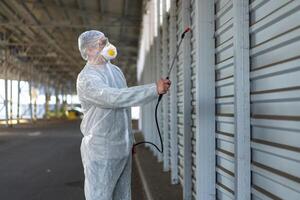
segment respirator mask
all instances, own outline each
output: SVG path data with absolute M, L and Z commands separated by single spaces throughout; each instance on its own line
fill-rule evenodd
M 104 41 L 100 42 L 100 45 L 105 45 L 103 49 L 100 52 L 100 54 L 105 61 L 107 62 L 115 58 L 116 58 L 117 54 L 117 50 L 115 46 L 110 43 L 107 38 Z

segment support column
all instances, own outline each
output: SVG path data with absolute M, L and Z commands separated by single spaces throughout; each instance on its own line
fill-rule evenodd
M 251 200 L 251 170 L 250 165 L 251 161 L 250 132 L 250 85 L 249 74 L 250 70 L 249 51 L 249 0 L 233 0 L 233 14 L 234 46 L 234 78 L 235 94 L 234 98 L 235 104 L 234 103 L 235 123 L 235 193 L 235 199 Z
M 33 71 L 32 67 L 34 66 L 30 65 L 30 74 L 28 84 L 29 82 L 29 93 L 30 101 L 29 105 L 30 113 L 30 119 L 32 123 L 33 121 L 33 116 L 32 101 L 32 83 Z
M 197 199 L 202 200 L 215 200 L 216 193 L 215 184 L 216 175 L 215 174 L 215 125 L 215 76 L 214 37 L 214 1 L 208 0 L 200 0 L 195 2 L 196 5 L 195 10 L 195 15 L 196 25 L 193 31 L 196 41 L 196 68 L 196 84 L 197 82 L 196 91 L 196 156 L 196 191 Z
M 21 123 L 20 122 L 20 95 L 21 91 L 20 84 L 21 77 L 21 73 L 19 73 L 18 78 L 18 84 L 17 88 L 18 86 L 17 101 L 17 124 Z
M 170 162 L 171 160 L 170 166 L 171 164 L 171 183 L 176 185 L 179 181 L 178 172 L 178 152 L 177 119 L 177 72 L 176 74 L 177 59 L 174 64 L 174 68 L 171 73 L 170 78 L 172 82 L 170 90 L 170 97 L 171 119 L 170 136 L 171 142 L 170 140 L 171 155 Z M 173 57 L 175 56 L 176 50 L 176 31 L 177 33 L 176 24 L 176 0 L 172 0 L 171 2 L 170 13 L 170 21 L 169 36 L 169 40 L 170 40 L 168 49 L 169 49 L 170 54 L 169 67 L 171 67 Z
M 33 110 L 33 114 L 34 120 L 37 120 L 37 98 L 36 87 L 34 87 L 34 95 Z
M 6 122 L 6 126 L 9 126 L 9 120 L 8 105 L 8 79 L 7 81 L 8 75 L 8 66 L 6 66 L 5 71 L 5 98 L 4 102 L 5 110 Z M 4 59 L 7 59 L 7 55 L 6 58 Z
M 51 96 L 49 92 L 49 79 L 45 84 L 45 112 L 44 119 L 48 119 L 49 117 L 49 103 Z
M 30 117 L 31 123 L 33 121 L 33 117 L 32 104 L 32 87 L 31 89 L 32 85 L 32 81 L 30 79 L 29 81 L 29 95 L 30 99 L 29 97 L 30 100 L 29 105 Z
M 13 101 L 12 92 L 13 88 L 12 84 L 13 82 L 11 78 L 10 83 L 10 99 L 9 103 L 10 105 L 9 116 L 10 122 L 10 126 L 13 126 Z
M 157 16 L 156 19 L 157 20 L 156 23 L 157 26 L 155 27 L 157 34 L 154 52 L 155 52 L 156 76 L 156 80 L 160 79 L 161 75 L 162 77 L 161 70 L 161 55 L 160 51 L 161 47 L 161 41 L 160 22 L 160 2 L 163 0 L 155 0 L 156 2 L 156 6 L 155 15 Z M 159 106 L 157 111 L 158 115 L 158 122 L 160 129 L 161 133 L 163 133 L 162 129 L 163 119 L 161 113 L 162 115 L 162 103 L 164 102 L 161 102 Z M 163 154 L 159 154 L 158 159 L 160 163 L 163 159 Z M 156 126 L 157 125 L 154 125 L 155 129 L 155 134 L 159 134 L 158 133 Z M 156 106 L 157 101 L 154 101 L 154 106 Z M 160 143 L 159 144 L 160 146 Z
M 191 40 L 190 33 L 188 33 L 182 43 L 183 53 L 183 81 L 184 79 L 183 86 L 183 119 L 184 141 L 184 173 L 183 182 L 184 186 L 183 191 L 183 200 L 191 200 L 192 198 L 192 139 L 192 133 L 191 122 L 192 120 L 191 115 L 192 111 L 191 98 L 191 54 L 190 56 L 191 50 Z M 190 6 L 190 0 L 182 0 L 182 24 L 181 31 L 185 30 L 186 27 L 190 27 L 190 15 L 191 11 Z
M 56 117 L 58 117 L 59 113 L 59 98 L 58 97 L 59 93 L 59 89 L 57 85 L 55 88 L 56 103 L 55 108 Z
M 164 171 L 168 171 L 170 167 L 169 164 L 169 159 L 170 161 L 169 154 L 169 148 L 168 150 L 169 144 L 168 146 L 169 141 L 168 118 L 169 118 L 168 113 L 168 107 L 169 109 L 168 100 L 168 93 L 166 93 L 162 99 L 163 111 L 163 139 L 164 143 L 163 166 Z M 163 70 L 163 77 L 164 79 L 167 75 L 168 69 L 168 48 L 167 50 L 168 41 L 167 43 L 168 37 L 168 27 L 167 29 L 168 23 L 168 14 L 166 11 L 166 2 L 167 1 L 163 0 L 162 3 L 163 26 L 162 29 L 162 56 L 163 66 L 162 64 Z

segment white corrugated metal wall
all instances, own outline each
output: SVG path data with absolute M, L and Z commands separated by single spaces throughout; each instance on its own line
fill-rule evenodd
M 251 124 L 252 130 L 251 134 L 252 164 L 252 192 L 254 199 L 300 199 L 300 108 L 300 1 L 296 0 L 266 1 L 259 1 L 257 0 L 250 3 L 250 30 L 251 92 Z
M 234 199 L 234 191 L 235 183 L 234 174 L 235 170 L 234 168 L 235 164 L 234 147 L 234 73 L 233 28 L 233 0 L 219 0 L 215 2 L 215 72 L 216 102 L 216 168 L 216 197 L 219 199 Z
M 196 41 L 195 32 L 191 32 L 190 45 L 191 43 L 191 107 L 192 105 L 191 116 L 192 120 L 191 123 L 191 129 L 192 135 L 191 133 L 192 141 L 192 149 L 191 147 L 192 153 L 192 192 L 193 198 L 197 199 L 196 198 L 196 116 L 196 84 L 197 86 L 196 79 L 196 68 L 197 70 L 196 63 Z M 190 5 L 190 26 L 192 30 L 195 30 L 196 21 L 195 12 L 195 1 L 197 0 L 191 0 Z
M 141 45 L 140 51 L 144 51 L 145 63 L 137 65 L 142 72 L 139 78 L 140 83 L 154 82 L 160 77 L 165 77 L 181 35 L 185 27 L 190 26 L 192 31 L 180 46 L 174 70 L 171 74 L 172 88 L 164 97 L 160 119 L 162 120 L 161 126 L 164 139 L 165 152 L 163 156 L 155 153 L 159 161 L 163 160 L 165 171 L 171 170 L 171 184 L 180 183 L 183 188 L 182 199 L 199 199 L 203 200 L 218 199 L 281 199 L 296 200 L 300 199 L 300 77 L 300 1 L 296 0 L 269 1 L 265 0 L 169 0 L 150 0 L 146 4 L 157 4 L 152 12 L 156 13 L 158 22 L 161 14 L 162 23 L 157 22 L 157 42 L 150 44 L 149 34 L 154 28 L 147 28 L 149 21 L 144 21 L 143 32 L 147 32 L 141 40 L 148 40 L 149 51 Z M 155 103 L 142 107 L 142 129 L 146 138 L 159 144 L 155 128 L 151 122 Z M 151 68 L 155 67 L 150 61 L 151 54 L 156 56 L 155 63 L 161 63 L 157 68 L 161 74 L 151 75 Z

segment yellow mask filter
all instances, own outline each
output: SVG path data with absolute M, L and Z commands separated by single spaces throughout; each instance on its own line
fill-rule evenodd
M 115 50 L 113 49 L 109 49 L 108 52 L 109 56 L 114 56 L 115 54 Z

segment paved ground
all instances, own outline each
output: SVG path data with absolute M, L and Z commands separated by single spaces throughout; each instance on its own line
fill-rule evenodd
M 158 161 L 157 159 L 149 149 L 144 147 L 144 145 L 136 147 L 136 151 L 135 158 L 137 158 L 143 173 L 145 185 L 147 185 L 146 189 L 150 200 L 183 200 L 182 192 L 182 188 L 180 184 L 171 184 L 171 176 L 170 172 L 163 172 L 163 163 Z M 136 141 L 142 141 L 143 139 L 141 134 L 136 134 Z
M 18 128 L 0 129 L 0 200 L 84 200 L 83 189 L 83 172 L 79 148 L 80 147 L 81 135 L 79 131 L 79 122 L 67 122 L 63 123 L 46 125 L 46 127 L 26 128 Z M 139 177 L 136 171 L 136 166 L 134 162 L 133 167 L 132 190 L 133 200 L 143 200 L 145 196 L 142 187 Z

